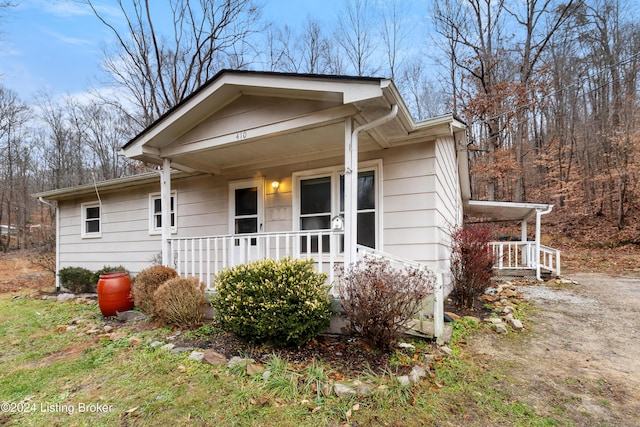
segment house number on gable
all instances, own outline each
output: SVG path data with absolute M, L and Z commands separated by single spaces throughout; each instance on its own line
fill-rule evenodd
M 247 132 L 245 131 L 241 132 L 236 133 L 236 140 L 246 139 L 247 137 Z

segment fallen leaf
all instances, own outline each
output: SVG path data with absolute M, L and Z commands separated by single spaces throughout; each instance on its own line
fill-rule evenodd
M 357 403 L 353 405 L 352 408 L 353 411 L 358 411 L 360 408 L 359 404 Z
M 317 412 L 318 411 L 322 409 L 320 408 L 322 407 L 318 406 L 314 408 L 310 411 L 313 413 Z
M 130 414 L 136 411 L 139 407 L 133 407 L 135 408 L 131 408 L 124 412 L 127 414 Z

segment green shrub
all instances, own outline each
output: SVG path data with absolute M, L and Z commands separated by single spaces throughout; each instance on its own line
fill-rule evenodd
M 125 267 L 121 265 L 117 266 L 110 266 L 106 265 L 102 268 L 94 273 L 93 272 L 92 283 L 97 284 L 100 278 L 100 275 L 107 273 L 115 272 L 119 272 L 121 271 L 129 273 L 129 272 Z
M 96 292 L 96 286 L 97 282 L 93 282 L 93 273 L 88 269 L 80 267 L 66 267 L 59 271 L 60 284 L 74 293 L 91 293 Z
M 184 278 L 178 277 L 169 280 L 164 283 L 155 291 L 153 296 L 154 300 L 155 314 L 163 321 L 169 325 L 186 328 L 191 327 L 201 322 L 203 317 L 203 305 L 208 303 L 205 293 L 205 285 L 195 277 Z
M 154 293 L 162 284 L 171 279 L 178 277 L 177 273 L 173 268 L 162 266 L 153 266 L 141 271 L 136 277 L 132 286 L 132 290 L 135 306 L 145 312 L 150 314 L 154 313 Z
M 280 261 L 263 260 L 237 266 L 222 272 L 216 277 L 216 288 L 217 294 L 213 301 L 218 323 L 224 330 L 232 332 L 247 340 L 255 342 L 268 342 L 280 346 L 298 346 L 311 340 L 315 335 L 328 327 L 329 323 L 331 302 L 328 296 L 328 288 L 324 284 L 327 275 L 314 272 L 312 260 L 294 260 L 286 258 Z
M 433 292 L 436 277 L 429 271 L 411 267 L 400 269 L 394 268 L 388 260 L 367 256 L 349 266 L 341 276 L 336 286 L 352 332 L 359 336 L 371 346 L 386 351 L 391 350 L 407 328 L 407 324 L 419 310 L 425 298 Z

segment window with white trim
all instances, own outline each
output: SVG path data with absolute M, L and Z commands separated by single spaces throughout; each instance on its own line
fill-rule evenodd
M 90 203 L 85 203 L 81 205 L 81 238 L 94 238 L 101 237 L 101 204 L 98 202 L 92 202 Z
M 293 174 L 296 184 L 294 198 L 294 228 L 298 230 L 322 230 L 331 228 L 331 219 L 338 214 L 344 216 L 344 175 L 339 167 L 303 172 Z M 359 168 L 358 176 L 357 207 L 358 223 L 357 240 L 358 244 L 376 248 L 379 240 L 378 226 L 379 222 L 378 208 L 379 204 L 379 161 L 367 163 Z M 311 248 L 312 252 L 318 252 L 318 244 L 317 237 L 312 237 Z M 325 236 L 322 243 L 323 251 L 329 250 L 329 237 Z M 302 244 L 306 248 L 306 240 L 304 236 Z M 341 243 L 341 253 L 343 248 Z
M 162 231 L 162 218 L 161 195 L 160 193 L 155 193 L 149 195 L 149 210 L 150 214 L 149 221 L 149 234 L 160 234 Z M 176 220 L 177 214 L 177 195 L 176 191 L 172 191 L 170 201 L 171 232 L 176 234 L 177 230 Z

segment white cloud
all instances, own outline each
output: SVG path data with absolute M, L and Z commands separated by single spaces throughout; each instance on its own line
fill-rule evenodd
M 80 38 L 72 37 L 67 36 L 59 32 L 48 29 L 42 29 L 42 32 L 52 37 L 65 44 L 75 45 L 76 46 L 81 46 L 92 45 L 95 43 L 89 40 Z
M 87 16 L 92 14 L 92 12 L 88 6 L 77 1 L 73 0 L 28 0 L 23 3 L 25 7 L 37 9 L 46 14 L 62 17 Z

